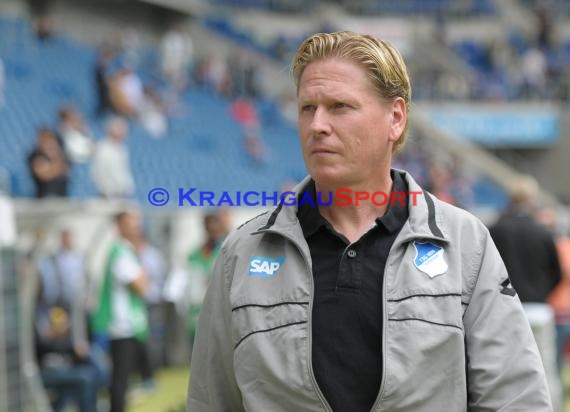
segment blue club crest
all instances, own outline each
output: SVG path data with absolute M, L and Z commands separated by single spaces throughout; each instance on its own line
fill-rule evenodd
M 448 270 L 448 265 L 444 257 L 444 249 L 441 247 L 429 242 L 424 242 L 414 241 L 413 244 L 416 251 L 416 255 L 413 262 L 418 269 L 426 274 L 431 278 L 444 274 Z

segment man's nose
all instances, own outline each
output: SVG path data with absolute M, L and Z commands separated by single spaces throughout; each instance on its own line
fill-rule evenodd
M 331 133 L 331 128 L 330 117 L 325 108 L 318 106 L 315 110 L 311 123 L 311 130 L 314 136 L 318 136 L 323 135 L 327 135 Z

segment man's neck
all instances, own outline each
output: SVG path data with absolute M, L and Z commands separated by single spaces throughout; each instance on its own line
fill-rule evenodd
M 121 241 L 127 244 L 131 247 L 136 250 L 137 249 L 139 245 L 137 244 L 139 243 L 137 238 L 132 236 L 123 236 L 125 235 L 121 236 Z
M 319 211 L 324 218 L 333 226 L 336 231 L 343 235 L 352 243 L 356 241 L 374 225 L 377 218 L 383 216 L 388 208 L 390 195 L 393 182 L 389 174 L 383 179 L 379 179 L 372 184 L 367 184 L 337 187 L 326 186 L 315 183 L 317 193 L 322 191 L 322 201 L 328 204 L 325 193 L 332 192 L 334 198 L 329 206 L 324 206 L 318 205 Z M 373 193 L 380 192 L 387 196 L 385 203 L 383 195 L 376 197 L 376 204 L 373 203 L 370 198 L 359 200 L 357 205 L 356 195 L 357 191 L 363 193 L 363 197 L 367 195 L 371 197 Z M 350 205 L 345 197 L 341 198 L 336 197 L 337 189 L 350 189 L 343 192 L 343 195 L 350 193 L 351 200 Z M 336 201 L 340 201 L 338 205 Z

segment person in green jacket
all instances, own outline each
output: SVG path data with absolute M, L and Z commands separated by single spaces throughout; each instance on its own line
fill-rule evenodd
M 214 263 L 219 253 L 221 244 L 227 233 L 228 232 L 223 214 L 215 213 L 204 215 L 203 223 L 206 234 L 206 240 L 201 246 L 191 252 L 188 257 L 189 283 L 190 302 L 187 321 L 187 328 L 191 342 L 193 342 L 196 330 L 198 319 L 202 304 Z
M 138 353 L 142 350 L 142 343 L 148 339 L 148 319 L 147 312 L 143 297 L 147 288 L 148 280 L 134 246 L 141 235 L 141 219 L 138 213 L 131 211 L 125 211 L 118 214 L 115 218 L 120 237 L 111 247 L 107 260 L 103 282 L 100 292 L 98 305 L 91 317 L 91 327 L 94 334 L 107 336 L 110 342 L 110 350 L 112 365 L 110 392 L 111 412 L 121 412 L 125 410 L 129 376 L 134 370 Z

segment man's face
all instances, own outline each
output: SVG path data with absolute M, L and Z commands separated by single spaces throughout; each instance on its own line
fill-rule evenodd
M 52 132 L 51 132 L 47 130 L 43 130 L 39 132 L 38 146 L 43 150 L 48 151 L 57 150 L 58 148 L 58 144 L 56 139 Z
M 141 231 L 141 221 L 140 217 L 137 213 L 131 212 L 122 217 L 119 222 L 119 230 L 122 236 L 128 239 L 135 239 L 140 235 Z
M 213 240 L 218 240 L 222 238 L 225 234 L 224 227 L 222 220 L 219 215 L 212 215 L 207 218 L 205 222 L 205 228 L 208 239 Z
M 393 143 L 398 140 L 405 126 L 405 105 L 402 99 L 396 99 L 394 103 L 382 101 L 367 74 L 365 68 L 350 60 L 337 58 L 328 58 L 310 63 L 305 69 L 300 79 L 298 94 L 298 106 L 299 112 L 298 129 L 305 163 L 309 172 L 317 184 L 340 187 L 363 185 L 377 180 L 379 174 L 384 173 L 390 165 Z
M 111 125 L 109 129 L 109 134 L 110 136 L 114 141 L 121 142 L 125 140 L 127 136 L 128 132 L 128 124 L 121 121 L 116 121 L 111 124 Z
M 64 230 L 61 234 L 61 243 L 63 248 L 66 249 L 72 249 L 73 247 L 73 241 L 71 232 L 67 230 Z

